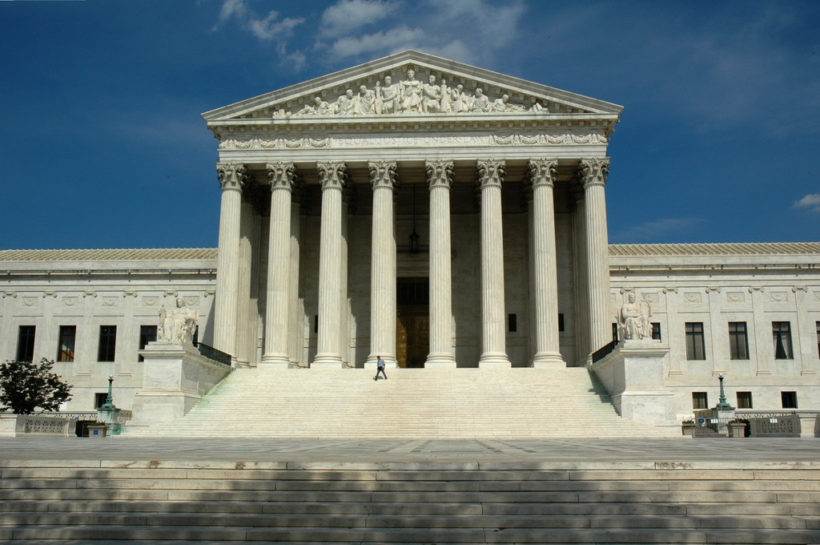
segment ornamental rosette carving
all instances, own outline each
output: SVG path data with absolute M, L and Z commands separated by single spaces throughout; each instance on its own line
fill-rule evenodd
M 558 161 L 554 159 L 535 159 L 528 162 L 528 170 L 529 180 L 534 189 L 539 186 L 547 186 L 552 187 L 557 180 L 557 169 Z
M 344 188 L 346 181 L 346 166 L 344 162 L 319 162 L 317 166 L 318 173 L 321 184 L 322 190 L 331 189 L 336 189 L 340 190 Z
M 505 173 L 505 161 L 501 160 L 490 159 L 477 162 L 477 169 L 479 178 L 479 182 L 482 189 L 486 187 L 501 187 Z
M 447 161 L 439 160 L 437 161 L 429 161 L 425 162 L 425 169 L 428 182 L 431 190 L 436 187 L 442 187 L 450 190 L 454 172 L 454 165 L 452 161 Z
M 393 189 L 397 180 L 398 174 L 396 162 L 385 161 L 369 162 L 368 167 L 373 189 L 382 188 Z
M 602 159 L 582 159 L 579 164 L 579 175 L 583 184 L 584 188 L 593 185 L 605 185 L 609 170 L 610 158 Z
M 275 162 L 266 164 L 267 177 L 270 183 L 271 191 L 276 190 L 284 190 L 291 191 L 296 181 L 296 170 L 295 165 L 291 162 Z
M 241 190 L 247 180 L 248 176 L 246 167 L 240 163 L 227 163 L 219 162 L 216 166 L 220 184 L 223 191 L 230 189 Z

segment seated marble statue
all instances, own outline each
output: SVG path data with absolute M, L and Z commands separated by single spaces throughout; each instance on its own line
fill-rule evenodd
M 176 300 L 176 307 L 168 311 L 163 307 L 160 311 L 158 329 L 158 341 L 175 344 L 191 344 L 194 331 L 197 324 L 198 313 L 193 309 L 187 307 L 183 298 L 179 296 Z
M 618 316 L 620 338 L 623 340 L 639 340 L 651 338 L 652 328 L 648 318 L 651 316 L 651 309 L 647 302 L 636 303 L 634 293 L 630 292 L 627 296 L 627 300 L 623 303 Z

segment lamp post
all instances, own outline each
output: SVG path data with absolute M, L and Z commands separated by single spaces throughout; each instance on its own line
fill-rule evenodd
M 107 397 L 105 403 L 98 408 L 98 420 L 102 422 L 106 425 L 107 435 L 119 435 L 121 431 L 119 423 L 117 421 L 120 410 L 114 405 L 113 400 L 112 388 L 113 382 L 113 376 L 109 376 L 108 379 L 109 384 Z
M 720 390 L 719 402 L 715 409 L 722 410 L 729 410 L 733 411 L 736 409 L 730 405 L 727 401 L 725 394 L 724 387 L 724 376 L 719 374 Z

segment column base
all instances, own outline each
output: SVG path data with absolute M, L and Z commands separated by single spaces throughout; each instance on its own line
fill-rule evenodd
M 535 354 L 532 363 L 532 367 L 537 368 L 562 369 L 567 366 L 560 353 L 549 353 L 545 352 Z
M 511 368 L 512 366 L 506 354 L 507 353 L 485 353 L 481 355 L 479 362 L 479 368 Z
M 343 368 L 343 363 L 340 356 L 332 354 L 318 354 L 315 359 L 310 365 L 310 369 L 320 369 Z
M 289 368 L 290 362 L 289 358 L 285 355 L 264 355 L 258 365 L 271 368 L 280 368 L 285 369 Z
M 429 354 L 424 366 L 425 368 L 448 369 L 454 369 L 458 367 L 454 357 L 450 354 Z

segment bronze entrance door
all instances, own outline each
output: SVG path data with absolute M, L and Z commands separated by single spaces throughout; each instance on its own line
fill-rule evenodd
M 400 367 L 423 368 L 429 351 L 429 286 L 427 278 L 398 278 L 397 283 L 397 362 Z

